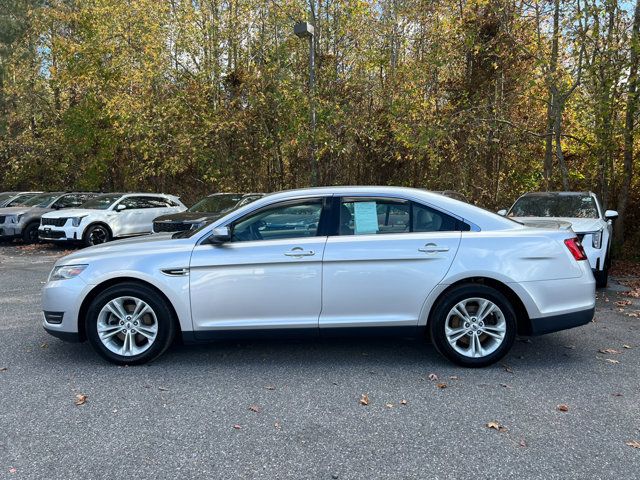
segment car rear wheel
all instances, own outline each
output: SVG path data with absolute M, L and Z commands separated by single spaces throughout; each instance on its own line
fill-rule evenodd
M 105 226 L 101 225 L 91 225 L 86 231 L 83 237 L 83 241 L 84 245 L 88 247 L 105 243 L 111 240 L 111 235 L 109 231 Z
M 514 343 L 517 329 L 516 316 L 512 306 L 505 296 L 496 289 L 480 284 L 467 284 L 456 287 L 444 295 L 435 306 L 430 321 L 430 333 L 435 347 L 444 356 L 456 364 L 468 367 L 482 367 L 495 363 L 507 354 Z
M 97 296 L 92 302 L 87 313 L 85 324 L 88 339 L 99 354 L 111 362 L 121 365 L 135 365 L 147 363 L 161 355 L 170 345 L 175 335 L 175 324 L 170 307 L 162 296 L 149 287 L 133 283 L 122 283 L 109 288 Z

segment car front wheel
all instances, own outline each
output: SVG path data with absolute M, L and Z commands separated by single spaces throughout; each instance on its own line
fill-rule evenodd
M 87 312 L 85 327 L 89 341 L 99 354 L 111 362 L 121 365 L 136 365 L 146 363 L 160 356 L 170 345 L 175 335 L 175 324 L 170 307 L 162 296 L 148 286 L 132 283 L 123 283 L 111 287 L 98 295 L 92 302 Z
M 111 235 L 109 231 L 105 226 L 101 225 L 93 225 L 88 228 L 85 233 L 83 237 L 83 242 L 86 247 L 93 246 L 105 243 L 111 240 Z
M 444 356 L 456 364 L 468 367 L 482 367 L 495 363 L 507 354 L 515 340 L 517 326 L 515 313 L 510 303 L 504 295 L 496 289 L 480 284 L 468 284 L 455 287 L 444 295 L 435 306 L 430 321 L 430 331 L 434 346 Z

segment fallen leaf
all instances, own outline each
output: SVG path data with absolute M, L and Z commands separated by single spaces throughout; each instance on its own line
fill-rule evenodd
M 502 383 L 499 385 L 505 388 L 511 388 L 511 386 L 507 384 L 503 383 Z
M 48 348 L 48 344 L 46 343 L 42 343 L 40 346 L 40 348 L 44 349 Z
M 157 388 L 159 389 L 158 390 L 162 391 L 166 391 L 170 390 L 166 387 L 161 386 Z
M 613 393 L 610 395 L 617 397 L 622 397 L 623 395 L 622 393 L 616 392 L 614 393 Z
M 622 300 L 614 302 L 615 304 L 616 305 L 621 307 L 630 305 L 632 304 L 631 300 Z
M 267 390 L 271 390 L 271 391 L 276 389 L 277 388 L 273 385 L 268 385 L 264 387 Z
M 76 394 L 75 396 L 75 400 L 74 402 L 76 406 L 80 406 L 85 404 L 88 398 L 88 396 L 84 394 Z
M 238 424 L 234 424 L 233 427 L 234 429 L 238 430 L 242 428 L 242 426 Z
M 274 427 L 277 429 L 281 429 L 281 425 L 277 420 L 274 424 Z
M 368 394 L 362 394 L 360 400 L 360 404 L 366 406 L 369 404 L 369 399 Z
M 400 404 L 403 405 L 407 405 L 407 400 L 404 400 L 404 399 L 400 401 Z
M 12 467 L 10 468 L 9 469 L 9 473 L 16 473 L 17 471 L 17 469 L 13 467 Z
M 439 383 L 435 386 L 440 389 L 444 389 L 447 388 L 447 384 L 445 383 Z
M 569 406 L 566 404 L 560 404 L 556 407 L 558 411 L 565 412 L 569 411 Z
M 633 440 L 625 442 L 625 444 L 633 448 L 640 449 L 640 442 L 636 440 Z
M 565 345 L 564 347 L 568 349 L 574 349 L 577 347 L 574 345 Z
M 625 349 L 631 349 L 633 348 L 629 345 L 624 344 L 623 347 Z
M 430 373 L 428 376 L 428 379 L 432 381 L 437 381 L 439 379 L 438 375 L 434 373 Z
M 506 432 L 508 429 L 502 425 L 497 421 L 491 421 L 486 424 L 486 427 L 490 429 L 494 429 L 500 432 Z
M 261 412 L 261 408 L 257 405 L 254 404 L 249 406 L 249 410 L 256 413 L 260 413 Z
M 459 377 L 454 375 L 450 376 L 449 375 L 449 379 L 454 380 L 459 380 Z
M 502 365 L 505 371 L 505 372 L 513 374 L 514 372 L 512 368 L 507 364 L 505 364 L 503 363 Z
M 0 367 L 0 372 L 4 372 L 8 370 L 8 368 L 6 367 Z
M 522 438 L 519 443 L 519 446 L 522 447 L 527 447 L 527 446 L 526 442 L 524 438 Z
M 395 405 L 391 403 L 387 403 L 384 405 L 388 408 L 393 408 L 394 406 Z
M 608 358 L 604 360 L 606 361 L 613 364 L 618 364 L 621 362 L 619 361 L 614 359 L 610 359 Z
M 608 354 L 619 354 L 623 353 L 621 351 L 610 348 L 605 348 L 607 349 L 599 349 L 598 351 L 599 353 Z

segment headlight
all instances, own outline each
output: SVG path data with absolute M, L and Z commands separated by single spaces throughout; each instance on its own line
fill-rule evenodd
M 601 230 L 592 234 L 592 244 L 593 248 L 598 249 L 600 249 L 602 245 L 603 230 L 601 228 Z
M 81 273 L 86 269 L 88 265 L 66 265 L 64 266 L 56 266 L 52 271 L 49 277 L 49 281 L 64 280 L 73 278 L 77 276 Z
M 85 216 L 80 216 L 78 217 L 71 217 L 73 227 L 78 227 Z

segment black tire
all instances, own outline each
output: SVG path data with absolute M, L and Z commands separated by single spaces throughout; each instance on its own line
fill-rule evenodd
M 429 321 L 429 332 L 434 346 L 439 353 L 454 363 L 462 366 L 475 368 L 488 366 L 498 361 L 506 355 L 512 347 L 516 337 L 517 327 L 516 314 L 511 304 L 503 294 L 494 288 L 479 284 L 464 284 L 454 288 L 443 295 L 434 306 Z M 445 333 L 445 326 L 449 313 L 458 303 L 470 298 L 481 298 L 493 302 L 502 312 L 506 328 L 502 342 L 493 352 L 485 356 L 473 358 L 464 355 L 455 350 L 448 340 Z M 466 336 L 459 341 L 468 341 Z M 485 333 L 484 339 L 490 339 Z
M 97 245 L 108 242 L 112 239 L 110 230 L 104 225 L 100 224 L 96 224 L 88 227 L 85 232 L 83 236 L 83 245 L 86 247 Z
M 36 222 L 27 225 L 22 233 L 22 239 L 25 244 L 31 244 L 38 243 L 39 239 L 38 236 L 38 232 L 39 224 Z
M 594 271 L 594 275 L 596 282 L 596 288 L 606 288 L 608 284 L 609 270 L 608 264 L 602 271 Z
M 89 341 L 97 352 L 108 361 L 120 365 L 138 365 L 148 363 L 163 354 L 171 344 L 176 334 L 176 321 L 173 316 L 172 310 L 166 299 L 152 288 L 138 283 L 126 282 L 110 287 L 98 295 L 90 304 L 85 319 L 85 330 Z M 143 301 L 152 309 L 157 321 L 157 333 L 155 339 L 148 349 L 138 355 L 124 356 L 113 352 L 103 343 L 98 334 L 98 323 L 100 312 L 107 303 L 119 297 L 134 297 Z

